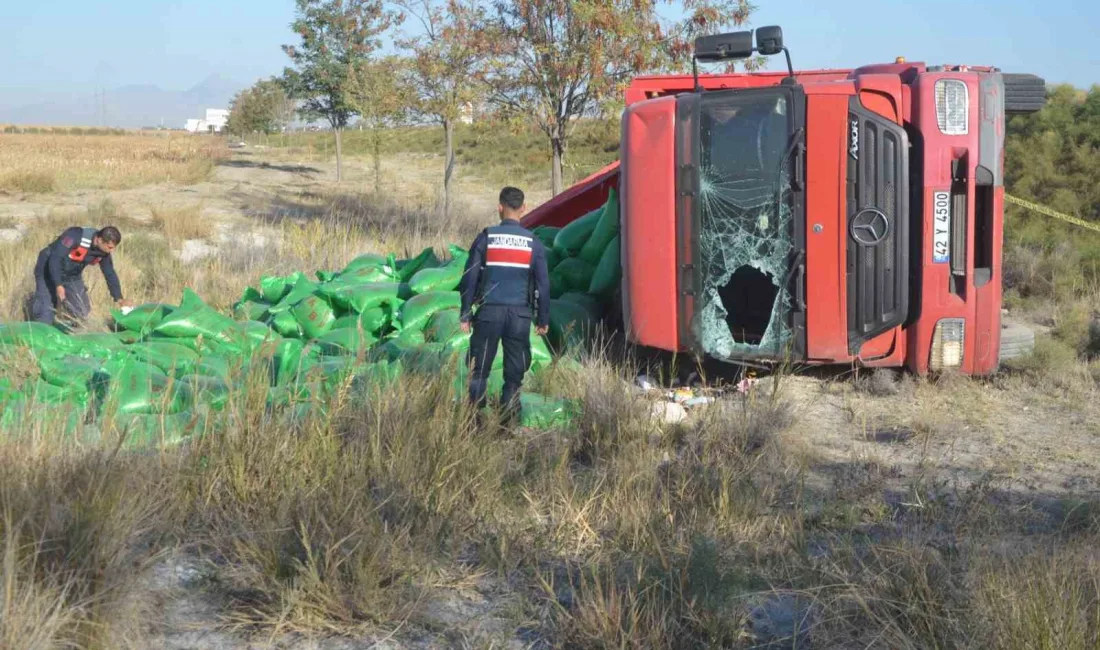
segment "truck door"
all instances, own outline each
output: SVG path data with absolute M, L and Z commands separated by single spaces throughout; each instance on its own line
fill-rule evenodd
M 709 92 L 679 96 L 677 111 L 677 217 L 681 296 L 680 308 L 682 347 L 721 360 L 802 360 L 805 356 L 805 243 L 804 172 L 805 94 L 799 86 Z

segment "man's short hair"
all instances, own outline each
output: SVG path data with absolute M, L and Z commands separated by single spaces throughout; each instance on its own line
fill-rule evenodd
M 96 234 L 102 241 L 116 245 L 118 245 L 121 241 L 121 233 L 115 226 L 108 226 L 99 230 Z
M 500 204 L 505 206 L 513 210 L 519 210 L 524 204 L 525 197 L 523 192 L 517 188 L 508 186 L 502 189 L 499 199 Z

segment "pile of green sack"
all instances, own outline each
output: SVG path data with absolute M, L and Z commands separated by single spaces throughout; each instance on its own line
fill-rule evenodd
M 556 346 L 565 347 L 585 338 L 604 317 L 604 305 L 614 298 L 621 284 L 620 210 L 616 191 L 611 189 L 607 200 L 603 205 L 563 227 L 537 227 L 533 232 L 548 249 L 550 276 L 550 340 Z
M 398 260 L 393 256 L 361 255 L 338 271 L 262 278 L 259 286 L 247 288 L 228 316 L 207 305 L 196 293 L 186 289 L 179 305 L 144 304 L 128 312 L 112 311 L 117 332 L 70 334 L 34 321 L 0 324 L 0 353 L 8 370 L 27 358 L 36 366 L 17 379 L 0 378 L 0 430 L 14 430 L 48 418 L 60 419 L 70 431 L 81 431 L 86 423 L 125 432 L 127 447 L 179 441 L 203 429 L 209 415 L 226 410 L 242 391 L 230 390 L 245 377 L 263 376 L 268 408 L 308 409 L 347 385 L 388 385 L 409 372 L 435 375 L 452 370 L 459 395 L 465 393 L 468 371 L 464 359 L 470 343 L 459 322 L 459 288 L 468 252 L 451 245 L 449 260 L 441 261 L 430 247 L 414 258 Z M 582 330 L 598 317 L 595 310 L 618 282 L 618 210 L 614 195 L 603 208 L 562 229 L 538 229 L 544 239 L 553 230 L 557 295 L 552 294 L 552 340 L 567 344 L 570 332 Z M 542 428 L 567 425 L 576 411 L 567 401 L 523 392 L 522 425 Z M 554 362 L 548 343 L 532 331 L 532 373 L 538 373 Z M 498 398 L 503 385 L 503 351 L 498 349 L 490 379 L 489 396 Z

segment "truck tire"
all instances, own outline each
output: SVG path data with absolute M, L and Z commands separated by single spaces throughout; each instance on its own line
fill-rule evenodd
M 1035 342 L 1035 334 L 1031 329 L 1021 324 L 1012 322 L 1002 322 L 999 356 L 1000 362 L 1029 355 L 1033 351 Z
M 1005 89 L 1005 110 L 1006 114 L 1021 113 L 1033 113 L 1042 109 L 1046 101 L 1046 85 L 1044 79 L 1032 74 L 1011 74 L 1007 73 L 1002 75 Z

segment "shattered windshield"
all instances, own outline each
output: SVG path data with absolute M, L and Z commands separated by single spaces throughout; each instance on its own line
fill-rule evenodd
M 790 165 L 785 163 L 792 133 L 788 94 L 739 92 L 704 95 L 700 117 L 700 187 L 698 209 L 698 237 L 701 289 L 701 303 L 695 323 L 696 337 L 706 354 L 719 358 L 778 355 L 792 336 L 787 316 L 792 304 L 787 290 L 793 241 Z

